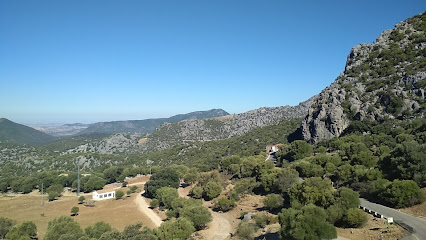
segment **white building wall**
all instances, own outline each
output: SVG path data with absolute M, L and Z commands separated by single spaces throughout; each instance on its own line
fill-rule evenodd
M 99 193 L 95 191 L 92 194 L 92 199 L 95 200 L 103 200 L 115 198 L 115 191 L 107 192 L 103 193 Z

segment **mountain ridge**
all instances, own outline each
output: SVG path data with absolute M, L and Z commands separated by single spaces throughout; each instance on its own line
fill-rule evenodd
M 135 134 L 143 135 L 148 133 L 152 133 L 157 127 L 166 122 L 176 122 L 187 119 L 198 118 L 205 118 L 212 117 L 230 115 L 225 110 L 221 109 L 213 109 L 205 111 L 197 111 L 184 114 L 180 114 L 172 116 L 168 118 L 157 118 L 138 120 L 113 121 L 107 122 L 100 122 L 91 124 L 85 129 L 77 133 L 76 135 L 80 135 L 94 133 L 101 133 L 116 134 L 118 133 Z
M 19 144 L 27 144 L 36 146 L 41 145 L 52 142 L 57 139 L 55 137 L 42 132 L 30 127 L 20 124 L 16 123 L 5 118 L 0 118 L 0 141 L 8 141 Z

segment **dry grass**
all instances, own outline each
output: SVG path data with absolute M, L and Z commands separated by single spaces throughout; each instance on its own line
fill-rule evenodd
M 121 231 L 127 225 L 137 223 L 138 221 L 151 228 L 155 227 L 151 221 L 142 213 L 139 210 L 134 200 L 137 193 L 133 194 L 124 200 L 105 200 L 96 202 L 95 207 L 87 207 L 78 204 L 78 197 L 74 196 L 63 196 L 58 200 L 48 203 L 46 195 L 44 198 L 44 204 L 42 207 L 40 195 L 36 193 L 25 195 L 4 195 L 0 196 L 0 216 L 10 218 L 21 222 L 25 220 L 33 221 L 37 225 L 38 233 L 38 237 L 42 239 L 47 229 L 48 222 L 62 215 L 70 216 L 70 211 L 73 206 L 78 206 L 80 211 L 78 216 L 72 217 L 84 228 L 101 220 L 110 224 L 115 228 Z M 88 194 L 85 199 L 90 199 L 92 195 Z M 123 192 L 127 192 L 127 188 L 123 188 Z
M 352 240 L 367 240 L 388 239 L 400 239 L 404 234 L 404 229 L 397 225 L 390 225 L 389 230 L 385 219 L 376 218 L 371 215 L 368 215 L 368 221 L 365 226 L 361 228 L 347 229 L 337 228 L 338 235 Z
M 408 208 L 400 209 L 400 211 L 404 212 L 410 215 L 423 218 L 426 218 L 426 201 L 421 204 L 416 205 Z M 422 190 L 424 194 L 425 197 L 426 195 L 426 188 L 423 188 Z

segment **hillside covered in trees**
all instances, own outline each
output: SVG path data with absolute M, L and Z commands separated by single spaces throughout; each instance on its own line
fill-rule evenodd
M 111 152 L 71 152 L 52 150 L 59 146 L 41 147 L 16 146 L 10 143 L 2 143 L 2 156 L 0 192 L 28 193 L 35 189 L 52 192 L 64 187 L 77 188 L 76 166 L 80 165 L 84 172 L 92 174 L 81 178 L 81 191 L 88 192 L 102 188 L 106 183 L 125 182 L 125 178 L 150 173 L 152 178 L 145 184 L 145 195 L 152 199 L 150 207 L 161 209 L 168 219 L 157 230 L 141 229 L 141 225 L 131 225 L 121 233 L 106 226 L 94 226 L 84 231 L 69 218 L 65 217 L 53 220 L 44 239 L 59 239 L 60 224 L 68 224 L 76 227 L 72 231 L 76 239 L 122 239 L 127 236 L 137 239 L 186 239 L 194 232 L 205 228 L 211 220 L 211 212 L 202 203 L 209 202 L 215 212 L 227 212 L 235 208 L 245 195 L 259 196 L 267 215 L 258 214 L 250 221 L 242 221 L 235 232 L 235 238 L 253 239 L 254 230 L 276 222 L 280 225 L 279 235 L 284 239 L 332 239 L 337 237 L 336 228 L 361 228 L 368 220 L 365 212 L 359 209 L 360 197 L 394 208 L 403 208 L 420 204 L 426 200 L 422 188 L 426 188 L 426 123 L 425 114 L 426 45 L 426 12 L 396 25 L 395 29 L 383 33 L 373 45 L 358 45 L 350 52 L 344 73 L 317 97 L 304 119 L 284 119 L 278 123 L 254 129 L 242 135 L 220 140 L 192 141 L 167 149 L 143 154 L 132 151 L 121 150 L 119 146 L 111 147 Z M 17 225 L 9 220 L 1 219 L 0 223 L 9 226 L 7 235 L 12 236 L 23 228 L 30 229 L 28 237 L 34 237 L 33 224 L 24 222 Z M 265 146 L 275 144 L 280 148 L 276 154 L 276 162 L 266 161 Z M 180 197 L 177 188 L 183 183 L 191 187 L 190 198 Z M 91 234 L 97 227 L 106 229 L 102 235 Z M 125 140 L 132 141 L 132 136 L 120 135 Z M 74 139 L 77 143 L 83 139 Z

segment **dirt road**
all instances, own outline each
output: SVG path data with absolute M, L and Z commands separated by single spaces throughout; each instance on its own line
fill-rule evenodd
M 220 240 L 224 240 L 229 239 L 231 232 L 232 234 L 232 229 L 231 225 L 228 220 L 223 215 L 227 213 L 220 213 L 212 211 L 211 208 L 208 208 L 212 215 L 212 221 L 208 224 L 207 228 L 198 232 L 201 238 L 200 239 Z M 179 196 L 185 198 L 189 198 L 188 194 L 189 192 L 189 187 L 184 188 L 180 187 L 179 186 L 178 191 Z M 206 207 L 209 207 L 211 203 L 209 202 L 203 201 L 203 205 Z
M 151 221 L 155 224 L 155 226 L 159 227 L 163 221 L 161 219 L 152 209 L 150 209 L 148 204 L 145 199 L 142 195 L 144 192 L 144 191 L 139 194 L 136 197 L 134 201 L 137 203 L 139 210 L 143 213 L 148 217 L 149 217 Z

